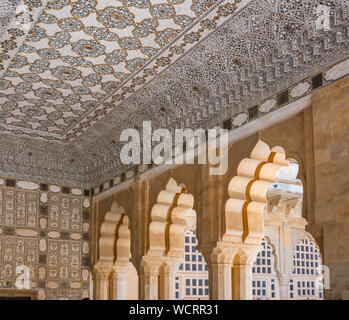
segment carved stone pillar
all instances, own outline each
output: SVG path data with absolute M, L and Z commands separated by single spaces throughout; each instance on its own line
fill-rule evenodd
M 175 300 L 175 277 L 181 263 L 183 262 L 182 259 L 174 258 L 166 258 L 165 263 L 161 266 L 159 276 L 159 299 L 162 300 Z
M 126 298 L 126 280 L 127 274 L 129 270 L 129 263 L 125 262 L 126 263 L 118 263 L 114 265 L 111 273 L 110 282 L 110 299 L 113 300 L 125 300 Z
M 163 261 L 163 257 L 143 257 L 140 268 L 139 281 L 139 300 L 158 300 L 158 293 L 159 289 L 158 285 L 159 271 L 160 266 Z
M 237 249 L 231 245 L 219 243 L 216 248 L 210 250 L 210 249 L 201 247 L 200 249 L 204 256 L 208 266 L 209 272 L 209 284 L 210 300 L 232 300 L 232 267 L 234 256 L 236 253 Z
M 256 246 L 246 247 L 246 245 L 243 245 L 243 249 L 239 252 L 234 260 L 233 268 L 232 273 L 232 300 L 253 300 L 252 291 L 252 272 L 253 264 L 255 260 L 257 255 L 261 248 L 260 246 Z
M 94 269 L 95 289 L 95 299 L 98 300 L 109 300 L 109 278 L 112 270 L 112 266 L 106 265 L 95 265 Z

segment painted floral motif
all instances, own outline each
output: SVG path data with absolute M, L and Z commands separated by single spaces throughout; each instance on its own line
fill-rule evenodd
M 94 26 L 89 26 L 84 29 L 84 32 L 89 35 L 95 38 L 96 39 L 101 40 L 112 41 L 116 41 L 118 40 L 118 36 L 114 33 L 109 30 L 110 29 L 104 28 L 98 28 Z
M 15 91 L 17 93 L 23 93 L 23 94 L 27 93 L 32 90 L 32 86 L 31 84 L 27 82 L 22 82 L 24 83 L 21 83 L 17 85 L 16 84 Z
M 175 10 L 174 7 L 168 4 L 156 4 L 151 7 L 151 10 L 150 10 L 153 17 L 160 20 L 163 19 L 171 19 L 173 18 L 175 14 Z
M 53 15 L 45 13 L 47 12 L 43 12 L 39 15 L 38 20 L 38 22 L 42 23 L 51 24 L 55 23 L 57 20 L 57 18 Z
M 62 66 L 59 66 L 52 70 L 51 72 L 53 76 L 62 80 L 74 81 L 80 78 L 81 78 L 81 71 L 75 68 Z
M 28 32 L 26 40 L 29 41 L 39 41 L 47 36 L 46 35 L 45 29 L 42 28 L 37 26 L 33 26 L 31 30 Z
M 68 105 L 74 105 L 79 102 L 80 102 L 80 96 L 77 94 L 71 94 L 65 97 L 64 98 L 63 102 Z
M 144 65 L 147 61 L 146 59 L 136 58 L 135 59 L 129 60 L 128 60 L 126 64 L 126 68 L 131 72 L 135 72 L 136 71 Z
M 97 74 L 91 74 L 83 78 L 82 85 L 89 87 L 93 87 L 100 83 L 101 79 L 101 76 Z
M 27 44 L 22 44 L 19 49 L 19 52 L 30 53 L 36 52 L 34 51 L 36 50 L 33 46 L 25 45 Z
M 158 52 L 158 50 L 152 47 L 142 47 L 141 50 L 142 53 L 150 57 L 150 58 L 157 54 Z
M 54 34 L 56 35 L 50 37 L 49 40 L 49 46 L 55 49 L 61 48 L 70 43 L 70 41 L 71 37 L 69 33 L 65 32 L 58 32 Z
M 216 1 L 217 0 L 193 0 L 192 10 L 196 13 L 197 16 L 199 16 L 201 15 L 208 9 L 212 6 L 215 5 Z
M 16 47 L 16 42 L 12 40 L 6 40 L 2 42 L 1 47 L 4 49 L 9 51 L 15 49 Z
M 174 17 L 174 22 L 182 27 L 182 29 L 184 29 L 188 27 L 194 20 L 194 18 L 184 15 L 179 15 Z
M 49 66 L 49 62 L 46 60 L 35 60 L 30 66 L 30 71 L 34 73 L 42 73 L 47 70 Z
M 90 100 L 91 101 L 86 101 L 82 103 L 81 108 L 82 106 L 82 109 L 86 110 L 90 110 L 94 108 L 97 102 L 98 101 L 94 101 Z
M 106 58 L 105 61 L 107 64 L 116 65 L 120 63 L 120 62 L 124 60 L 127 55 L 127 53 L 125 50 L 117 49 L 119 50 L 114 50 L 113 52 L 106 54 Z
M 32 7 L 37 8 L 42 6 L 42 4 L 41 0 L 24 0 L 24 4 L 30 7 Z
M 61 80 L 54 80 L 48 79 L 44 79 L 43 78 L 42 83 L 50 86 L 54 88 L 67 89 L 71 89 L 71 86 L 67 83 Z
M 65 31 L 69 32 L 73 32 L 82 30 L 83 26 L 82 22 L 78 19 L 74 18 L 65 18 L 67 19 L 63 19 L 58 22 L 59 27 Z
M 140 48 L 141 46 L 141 42 L 137 38 L 131 37 L 127 37 L 123 38 L 120 38 L 119 40 L 119 44 L 121 48 L 128 50 L 135 50 Z
M 13 78 L 15 78 L 19 76 L 19 74 L 17 72 L 9 70 L 10 69 L 7 69 L 4 74 L 4 77 Z
M 88 16 L 94 9 L 97 4 L 97 0 L 79 0 L 79 1 L 72 4 L 72 7 L 71 14 L 79 18 Z
M 0 90 L 4 90 L 8 89 L 11 85 L 11 82 L 7 80 L 0 80 Z
M 21 109 L 22 113 L 23 113 L 30 116 L 40 116 L 44 114 L 45 114 L 45 109 L 35 106 L 27 106 Z
M 8 99 L 16 102 L 20 102 L 25 100 L 25 97 L 21 94 L 11 94 L 7 96 Z
M 13 36 L 18 37 L 19 37 L 24 35 L 24 31 L 20 29 L 16 28 L 11 28 L 10 30 L 9 28 L 7 32 Z
M 210 30 L 216 28 L 217 25 L 215 21 L 214 20 L 206 19 L 200 22 L 201 26 Z
M 101 93 L 97 92 L 95 92 L 91 94 L 92 97 L 98 100 L 103 100 L 101 99 L 105 98 L 106 94 Z
M 70 0 L 51 0 L 47 2 L 46 7 L 48 9 L 54 9 L 56 10 L 61 9 L 65 6 L 69 4 Z
M 97 20 L 109 28 L 114 28 L 123 29 L 134 24 L 134 14 L 131 13 L 127 8 L 121 7 L 106 7 L 106 8 L 97 12 Z
M 105 47 L 98 42 L 94 40 L 87 40 L 83 39 L 72 44 L 72 49 L 77 53 L 82 56 L 89 57 L 97 57 L 104 54 L 105 52 Z
M 47 119 L 52 121 L 56 121 L 62 118 L 63 114 L 62 112 L 58 111 L 54 111 L 47 115 Z
M 158 25 L 158 23 L 156 19 L 145 19 L 140 22 L 141 23 L 136 23 L 133 32 L 134 36 L 142 38 L 148 36 L 148 35 L 156 32 L 156 28 Z
M 49 99 L 56 100 L 62 97 L 62 93 L 59 91 L 52 88 L 40 88 L 36 90 L 34 90 L 36 96 L 43 99 Z
M 102 84 L 102 90 L 103 90 L 108 93 L 112 92 L 113 90 L 117 89 L 119 83 L 114 81 L 109 81 L 107 82 Z
M 63 105 L 57 105 L 56 104 L 55 109 L 62 112 L 69 112 L 71 111 L 71 107 L 61 104 Z
M 129 7 L 148 8 L 150 4 L 149 1 L 150 0 L 122 0 L 123 4 Z
M 74 87 L 72 88 L 73 92 L 77 95 L 87 95 L 91 94 L 91 90 L 89 88 L 83 87 L 79 86 L 81 87 Z
M 26 73 L 21 75 L 20 74 L 20 78 L 25 81 L 31 83 L 33 83 L 41 81 L 41 77 L 34 73 Z
M 100 64 L 98 65 L 94 65 L 93 68 L 96 73 L 104 75 L 113 74 L 114 70 L 111 66 L 104 64 Z
M 5 102 L 2 106 L 2 110 L 10 112 L 15 110 L 18 106 L 18 104 L 14 101 L 9 101 Z
M 27 63 L 27 58 L 20 55 L 16 55 L 11 62 L 12 63 L 8 66 L 11 68 L 18 68 L 18 69 L 26 65 Z
M 63 61 L 68 63 L 74 67 L 91 67 L 92 65 L 92 63 L 81 57 L 66 56 L 62 56 L 61 59 Z
M 163 31 L 157 33 L 156 40 L 157 43 L 162 47 L 164 47 L 165 46 L 176 38 L 180 32 L 179 30 L 171 29 L 167 29 Z
M 39 49 L 37 52 L 39 56 L 43 59 L 53 60 L 58 58 L 60 57 L 60 53 L 57 50 L 53 49 L 43 48 L 45 49 Z

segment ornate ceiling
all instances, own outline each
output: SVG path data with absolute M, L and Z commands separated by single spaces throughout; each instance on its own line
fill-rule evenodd
M 151 120 L 154 127 L 178 128 L 183 127 L 210 127 L 257 104 L 264 99 L 286 88 L 349 54 L 348 28 L 349 0 L 253 0 L 247 1 L 161 0 L 24 0 L 32 22 L 30 29 L 21 28 L 20 14 L 14 15 L 16 1 L 5 0 L 0 6 L 0 26 L 2 33 L 0 55 L 0 173 L 6 176 L 43 180 L 54 183 L 90 187 L 126 169 L 119 160 L 119 151 L 122 145 L 119 141 L 120 132 L 126 128 L 141 127 L 144 120 Z M 316 9 L 319 4 L 331 6 L 331 30 L 326 32 L 315 29 Z

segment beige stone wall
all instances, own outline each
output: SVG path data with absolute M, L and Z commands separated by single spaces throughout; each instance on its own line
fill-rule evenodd
M 331 289 L 326 293 L 328 299 L 349 299 L 349 182 L 349 78 L 346 78 L 314 94 L 311 114 L 313 121 L 313 145 L 312 150 L 313 158 L 312 169 L 314 176 L 314 221 L 310 228 L 313 234 L 322 238 L 322 246 L 324 257 L 324 264 L 330 268 Z

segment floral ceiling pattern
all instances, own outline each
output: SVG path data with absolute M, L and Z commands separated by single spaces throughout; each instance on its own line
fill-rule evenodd
M 80 0 L 72 2 L 68 0 L 48 1 L 12 59 L 8 52 L 16 47 L 16 39 L 25 33 L 20 27 L 7 29 L 7 33 L 12 37 L 3 41 L 0 62 L 11 60 L 6 69 L 4 69 L 0 83 L 0 121 L 7 129 L 24 128 L 26 133 L 34 137 L 39 136 L 45 139 L 69 142 L 76 136 L 71 129 L 114 92 L 122 86 L 123 82 L 134 74 L 191 25 L 195 20 L 206 12 L 215 2 L 192 0 L 153 1 L 145 0 L 128 0 L 122 1 L 98 0 Z M 131 88 L 115 96 L 113 101 L 123 100 L 127 95 L 146 82 L 147 76 L 133 78 Z M 30 8 L 39 6 L 40 0 L 26 0 L 25 4 Z M 168 58 L 163 61 L 164 66 L 170 63 Z
M 23 4 L 30 9 L 32 24 L 30 30 L 22 30 L 9 10 L 7 24 L 3 23 L 4 32 L 0 49 L 0 145 L 3 151 L 0 171 L 8 176 L 13 172 L 33 178 L 47 177 L 55 181 L 80 186 L 89 186 L 125 169 L 117 157 L 121 146 L 118 140 L 122 129 L 141 126 L 144 120 L 151 120 L 155 127 L 211 127 L 232 115 L 237 114 L 347 55 L 349 51 L 348 38 L 349 0 L 263 0 L 219 1 L 197 0 L 72 0 L 24 0 Z M 316 9 L 321 4 L 331 7 L 331 30 L 324 32 L 315 29 Z

